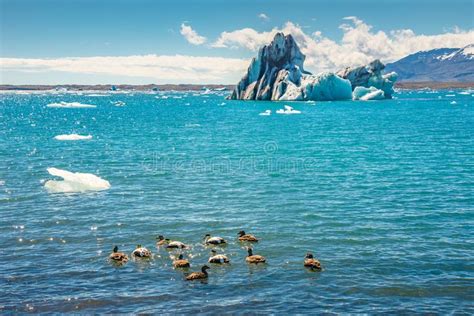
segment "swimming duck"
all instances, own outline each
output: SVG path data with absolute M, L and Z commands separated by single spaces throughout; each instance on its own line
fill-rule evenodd
M 246 234 L 243 230 L 238 233 L 239 237 L 239 241 L 254 242 L 258 242 L 258 240 L 255 236 L 250 234 Z
M 226 242 L 223 238 L 219 237 L 211 237 L 210 234 L 206 234 L 205 237 L 205 243 L 208 245 L 213 245 L 226 244 Z
M 304 264 L 304 266 L 313 270 L 321 270 L 322 268 L 320 262 L 316 259 L 314 258 L 312 253 L 307 253 L 305 257 Z
M 146 248 L 141 246 L 142 245 L 137 245 L 136 249 L 133 251 L 132 255 L 136 257 L 145 258 L 150 258 L 152 255 L 150 251 Z
M 249 263 L 256 264 L 261 263 L 265 263 L 266 261 L 265 257 L 264 257 L 260 255 L 253 255 L 253 251 L 251 247 L 247 248 L 248 252 L 248 256 L 246 258 L 246 262 Z
M 157 246 L 161 246 L 168 242 L 169 240 L 170 239 L 165 239 L 163 235 L 159 235 L 157 238 Z
M 216 250 L 211 250 L 212 254 L 208 261 L 210 263 L 221 264 L 225 263 L 229 263 L 230 261 L 227 256 L 226 256 L 222 254 L 217 254 Z
M 166 246 L 167 249 L 182 249 L 187 248 L 187 245 L 179 241 L 169 241 L 168 239 L 168 244 Z
M 187 248 L 187 244 L 186 246 L 184 243 L 177 241 L 171 241 L 171 240 L 167 238 L 165 240 L 164 236 L 161 235 L 156 238 L 158 239 L 157 246 L 165 246 L 165 248 L 174 249 L 180 249 Z
M 211 268 L 205 264 L 201 269 L 201 272 L 194 272 L 186 276 L 186 280 L 192 280 L 207 279 L 208 277 L 208 275 L 207 270 Z
M 113 252 L 109 255 L 109 259 L 117 263 L 124 264 L 128 261 L 128 257 L 125 253 L 121 252 L 118 251 L 118 246 L 116 246 L 113 248 Z
M 188 260 L 186 259 L 184 259 L 182 254 L 180 254 L 178 258 L 179 259 L 174 260 L 173 265 L 174 268 L 189 268 L 190 266 L 190 264 Z

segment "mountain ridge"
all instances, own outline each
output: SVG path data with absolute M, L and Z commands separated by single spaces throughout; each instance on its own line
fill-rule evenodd
M 398 75 L 398 81 L 403 82 L 474 82 L 474 43 L 461 48 L 439 48 L 431 50 L 418 52 L 407 56 L 395 62 L 387 64 L 385 70 L 387 72 L 395 71 Z

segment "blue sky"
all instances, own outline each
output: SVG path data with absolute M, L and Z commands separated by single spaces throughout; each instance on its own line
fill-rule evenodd
M 303 44 L 308 53 L 315 58 L 322 58 L 317 50 L 324 51 L 321 38 L 345 45 L 348 30 L 340 26 L 346 22 L 362 32 L 359 21 L 370 28 L 369 33 L 375 36 L 379 32 L 386 34 L 391 40 L 395 40 L 391 32 L 410 29 L 416 36 L 466 33 L 461 37 L 451 38 L 445 44 L 462 45 L 473 38 L 470 32 L 474 27 L 474 0 L 428 1 L 289 1 L 218 1 L 214 0 L 190 1 L 101 1 L 1 0 L 0 21 L 1 25 L 0 52 L 2 58 L 27 59 L 55 59 L 67 57 L 82 57 L 148 55 L 167 56 L 181 55 L 197 57 L 219 57 L 246 61 L 255 55 L 255 49 L 238 41 L 221 45 L 214 45 L 223 32 L 232 32 L 245 29 L 255 30 L 255 45 L 265 43 L 272 30 L 283 29 L 288 21 L 309 38 L 300 37 L 303 42 L 315 39 L 315 43 Z M 72 82 L 96 81 L 100 83 L 125 77 L 132 83 L 151 82 L 158 79 L 160 83 L 166 82 L 146 73 L 136 75 L 105 73 L 92 69 L 90 75 L 85 71 L 75 73 L 66 69 L 49 68 L 35 71 L 16 68 L 8 64 L 2 67 L 1 83 L 26 83 L 30 77 L 32 82 L 38 83 L 44 73 L 54 79 L 41 79 L 46 83 Z M 195 46 L 181 34 L 183 24 L 190 27 L 206 41 Z M 384 57 L 389 61 L 404 53 L 419 47 L 408 48 L 392 56 L 367 53 L 358 43 L 356 48 L 369 57 Z M 340 66 L 333 63 L 319 64 L 315 62 L 308 65 L 317 70 Z M 432 41 L 421 48 L 434 48 L 441 45 L 442 39 Z M 226 74 L 222 81 L 230 82 L 241 75 Z M 220 79 L 216 74 L 202 81 L 212 81 Z M 196 82 L 199 78 L 190 79 L 184 78 L 180 82 Z M 169 78 L 168 82 L 179 82 L 177 75 Z M 346 62 L 353 63 L 359 61 L 354 57 Z M 357 17 L 353 21 L 344 17 Z M 235 33 L 236 38 L 242 33 Z

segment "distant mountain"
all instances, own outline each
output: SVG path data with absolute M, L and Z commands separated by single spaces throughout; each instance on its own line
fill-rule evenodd
M 398 81 L 415 82 L 427 81 L 442 82 L 474 82 L 474 43 L 462 48 L 444 48 L 427 51 L 421 51 L 403 58 L 393 63 L 386 65 L 385 72 L 389 72 L 394 71 L 398 73 L 399 77 Z

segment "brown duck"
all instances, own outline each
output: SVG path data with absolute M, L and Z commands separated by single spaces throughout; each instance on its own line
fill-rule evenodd
M 260 255 L 254 255 L 253 252 L 252 248 L 249 247 L 248 250 L 248 255 L 246 258 L 246 262 L 249 263 L 256 264 L 261 263 L 265 263 L 266 261 L 265 257 L 264 257 Z
M 322 270 L 321 264 L 318 260 L 314 258 L 312 253 L 307 253 L 304 260 L 304 266 L 313 270 L 318 270 L 318 271 Z
M 201 272 L 194 272 L 186 276 L 186 280 L 200 280 L 207 279 L 208 277 L 208 275 L 207 270 L 210 269 L 207 265 L 205 265 L 201 267 Z
M 118 246 L 116 246 L 113 248 L 113 252 L 109 255 L 109 259 L 114 262 L 122 264 L 124 264 L 128 261 L 128 257 L 125 253 L 121 252 L 118 251 Z
M 161 246 L 169 242 L 169 239 L 165 239 L 163 235 L 159 235 L 157 238 L 157 246 Z
M 258 242 L 258 240 L 255 236 L 250 234 L 246 234 L 243 230 L 238 233 L 239 237 L 239 241 L 250 242 Z
M 179 259 L 174 260 L 173 265 L 174 268 L 189 268 L 190 266 L 190 264 L 188 260 L 186 259 L 184 259 L 182 254 L 180 254 L 178 258 Z

